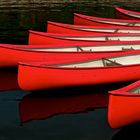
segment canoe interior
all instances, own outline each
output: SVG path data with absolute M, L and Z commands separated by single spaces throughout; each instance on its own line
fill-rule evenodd
M 134 14 L 130 12 L 123 12 L 126 14 L 133 17 L 140 18 L 140 15 L 138 14 Z
M 130 29 L 101 29 L 87 28 L 82 28 L 79 30 L 87 31 L 91 31 L 104 32 L 117 33 L 140 33 L 140 30 L 136 30 L 132 29 L 128 30 Z M 79 28 L 74 28 L 77 29 Z
M 75 25 L 73 25 L 69 24 L 71 25 L 67 24 L 59 23 L 58 23 L 53 22 L 49 23 L 55 26 L 59 26 L 63 28 L 67 28 L 77 30 L 87 31 L 102 32 L 117 33 L 140 33 L 140 29 L 139 29 L 136 27 L 123 27 L 125 28 L 111 27 L 108 28 L 104 27 L 90 27 Z
M 140 94 L 140 86 L 137 87 L 130 90 L 129 91 L 129 92 L 137 94 Z
M 121 44 L 123 45 L 115 44 L 117 45 L 109 45 L 105 46 L 107 45 L 102 46 L 104 45 L 98 46 L 95 45 L 91 46 L 86 45 L 88 46 L 68 46 L 70 47 L 65 46 L 57 48 L 28 48 L 30 49 L 26 48 L 26 49 L 36 51 L 46 51 L 61 52 L 82 52 L 86 51 L 87 53 L 87 51 L 91 52 L 100 51 L 114 51 L 129 50 L 136 50 L 140 49 L 140 44 L 125 44 L 127 45 L 123 44 L 125 45 Z
M 125 36 L 86 36 L 82 37 L 76 36 L 78 37 L 70 36 L 62 36 L 58 38 L 60 38 L 77 40 L 88 40 L 91 41 L 89 40 L 100 41 L 105 41 L 116 40 L 125 41 L 140 40 L 140 35 L 134 36 L 136 35 L 127 35 Z
M 101 20 L 94 18 L 88 18 L 86 19 L 92 20 L 98 22 L 106 23 L 111 24 L 121 25 L 134 26 L 140 26 L 140 22 L 118 22 L 105 20 Z
M 116 57 L 106 58 L 102 58 L 97 60 L 93 60 L 82 62 L 67 64 L 56 65 L 59 67 L 72 68 L 88 68 L 92 67 L 90 68 L 95 67 L 106 67 L 110 66 L 125 65 L 140 64 L 140 54 L 135 55 L 137 54 L 133 55 L 121 56 Z
M 81 27 L 73 25 L 71 26 L 66 26 L 69 28 L 81 30 L 86 31 L 91 31 L 104 32 L 117 33 L 140 33 L 140 30 L 132 29 L 133 28 L 127 29 L 123 29 L 119 28 L 121 29 L 117 28 L 97 28 L 91 27 L 93 28 L 89 27 L 82 27 L 84 26 Z

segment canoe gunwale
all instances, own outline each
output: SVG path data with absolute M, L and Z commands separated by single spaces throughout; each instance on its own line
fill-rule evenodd
M 137 36 L 135 37 L 140 36 L 140 33 L 117 33 L 113 34 L 107 33 L 95 33 L 87 35 L 75 34 L 74 35 L 68 34 L 70 35 L 66 34 L 54 33 L 41 32 L 37 31 L 29 30 L 29 33 L 35 34 L 36 35 L 45 36 L 53 38 L 57 38 L 58 40 L 58 38 L 64 40 L 64 39 L 67 40 L 78 40 L 79 42 L 78 37 L 82 37 L 86 38 L 91 37 L 106 37 L 104 38 L 113 37 L 118 37 L 118 36 L 122 37 L 126 37 Z M 84 39 L 85 43 L 86 41 L 90 42 L 92 41 L 101 42 L 105 42 L 110 40 L 85 40 Z M 77 39 L 73 39 L 69 38 L 71 39 L 68 38 L 68 39 L 64 37 L 77 37 Z M 111 40 L 112 41 L 118 41 L 116 40 Z M 80 40 L 82 41 L 84 40 Z
M 95 32 L 99 32 L 97 31 L 84 30 L 87 29 L 103 29 L 101 30 L 105 29 L 110 30 L 116 30 L 113 32 L 108 32 L 111 33 L 120 33 L 116 31 L 121 30 L 136 30 L 139 28 L 135 26 L 133 27 L 128 26 L 126 27 L 121 27 L 123 26 L 117 27 L 113 27 L 113 25 L 109 27 L 95 26 L 94 28 L 94 26 L 80 25 L 67 24 L 54 22 L 52 21 L 47 21 L 47 23 L 52 25 L 56 25 L 60 27 L 62 27 L 66 29 L 68 28 L 73 30 L 84 31 Z M 104 30 L 103 32 L 105 32 Z
M 67 53 L 68 54 L 73 53 L 77 54 L 78 53 L 92 53 L 90 54 L 94 53 L 98 53 L 96 54 L 100 53 L 98 54 L 103 53 L 113 53 L 122 52 L 133 51 L 135 50 L 126 50 L 128 49 L 124 50 L 126 49 L 122 50 L 116 50 L 118 51 L 114 50 L 116 51 L 111 50 L 113 51 L 95 51 L 97 52 L 91 51 L 74 51 L 76 52 L 72 51 L 71 52 L 69 51 L 70 52 L 64 51 L 58 51 L 60 52 L 56 51 L 45 51 L 41 50 L 43 51 L 38 50 L 40 51 L 36 50 L 32 50 L 35 49 L 41 49 L 39 48 L 26 48 L 22 47 L 24 48 L 15 47 L 8 45 L 10 46 L 2 46 L 0 45 L 1 48 L 12 50 L 21 51 L 26 52 L 41 53 L 57 53 L 55 54 L 60 53 Z M 77 46 L 74 47 L 79 49 L 80 46 L 77 47 Z M 59 48 L 55 48 L 53 49 L 57 49 Z M 44 49 L 46 48 L 41 48 Z M 82 47 L 84 47 L 83 45 Z M 50 49 L 49 47 L 48 49 Z
M 139 20 L 140 17 L 135 17 L 135 14 L 136 16 L 140 16 L 140 12 L 132 11 L 131 10 L 123 9 L 123 8 L 119 8 L 119 7 L 115 8 L 117 12 L 123 13 L 121 13 L 125 15 L 130 17 L 138 18 L 137 20 Z M 131 16 L 130 14 L 132 14 Z M 133 16 L 134 15 L 134 16 Z
M 140 94 L 135 93 L 127 91 L 121 91 L 117 90 L 119 91 L 108 91 L 108 94 L 114 96 L 122 96 L 135 97 L 140 97 Z
M 138 20 L 132 20 L 134 21 L 127 19 L 116 19 L 110 18 L 98 17 L 85 15 L 77 13 L 73 13 L 75 14 L 73 15 L 81 18 L 84 19 L 86 18 L 87 20 L 99 22 L 97 23 L 100 23 L 100 21 L 95 21 L 97 20 L 101 20 L 104 21 L 102 20 L 106 21 L 119 22 L 125 23 L 130 22 L 130 24 L 135 22 L 140 23 L 140 20 L 136 19 Z M 127 26 L 125 25 L 120 25 L 123 26 Z M 111 22 L 110 24 L 112 25 Z M 95 17 L 95 20 L 94 19 Z M 118 24 L 118 26 L 119 26 L 119 25 Z M 128 26 L 129 28 L 129 25 Z M 137 26 L 136 25 L 136 27 L 137 27 Z M 138 25 L 138 27 L 139 27 L 139 26 Z
M 140 94 L 129 91 L 133 89 L 134 89 L 140 86 L 140 80 L 134 82 L 133 83 L 119 89 L 111 91 L 109 91 L 107 92 L 111 95 L 118 96 L 127 96 L 136 97 L 140 96 Z
M 22 62 L 18 62 L 18 66 L 19 65 L 27 66 L 40 68 L 55 69 L 59 69 L 57 70 L 61 69 L 62 71 L 62 69 L 67 70 L 79 70 L 77 71 L 81 70 L 85 70 L 96 69 L 108 69 L 119 68 L 123 67 L 121 68 L 128 67 L 140 66 L 140 64 L 136 64 L 122 65 L 108 66 L 106 66 L 102 67 L 104 66 L 100 67 L 102 66 L 98 67 L 86 67 L 88 68 L 82 67 L 77 68 L 79 67 L 72 68 L 74 67 L 60 67 L 56 65 L 60 65 L 58 64 L 46 65 L 45 67 L 45 64 L 40 65 L 35 62 L 36 63 L 31 62 L 31 63 Z

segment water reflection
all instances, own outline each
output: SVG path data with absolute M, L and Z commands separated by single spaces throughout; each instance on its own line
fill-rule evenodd
M 18 83 L 17 80 L 17 69 L 15 68 L 1 68 L 0 71 L 0 91 L 11 90 L 15 90 L 19 89 Z
M 84 112 L 98 108 L 107 108 L 108 104 L 108 90 L 110 90 L 116 88 L 116 85 L 112 84 L 108 84 L 110 85 L 89 86 L 83 87 L 64 88 L 58 89 L 53 89 L 42 91 L 40 91 L 34 92 L 25 96 L 22 100 L 19 105 L 19 111 L 21 123 L 28 122 L 32 120 L 35 120 L 46 119 L 54 116 L 60 114 L 75 113 Z M 117 86 L 123 86 L 121 85 L 125 83 L 119 83 Z
M 46 119 L 53 116 L 60 114 L 84 112 L 88 110 L 92 110 L 95 108 L 102 108 L 107 107 L 108 102 L 108 98 L 107 94 L 92 94 L 73 96 L 66 96 L 56 97 L 40 96 L 36 96 L 32 94 L 33 95 L 26 96 L 20 103 L 19 110 L 20 108 L 20 115 L 21 123 L 23 123 L 31 120 L 35 120 Z

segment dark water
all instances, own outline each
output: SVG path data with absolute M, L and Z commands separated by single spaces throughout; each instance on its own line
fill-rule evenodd
M 0 92 L 0 140 L 32 140 L 30 139 L 39 140 L 107 140 L 134 139 L 140 139 L 140 136 L 138 131 L 140 128 L 140 124 L 135 124 L 119 129 L 111 129 L 107 121 L 107 114 L 108 96 L 107 91 L 123 86 L 121 85 L 111 85 L 88 87 L 82 87 L 54 90 L 50 90 L 34 92 L 25 92 L 18 89 L 17 78 L 17 69 L 0 69 L 0 89 L 4 90 Z M 55 4 L 47 6 L 42 7 L 14 8 L 2 8 L 0 11 L 0 43 L 28 44 L 28 31 L 29 29 L 41 31 L 46 31 L 46 23 L 48 20 L 53 21 L 67 23 L 73 23 L 73 14 L 74 12 L 105 17 L 114 17 L 114 7 L 117 6 L 122 6 L 122 7 L 139 11 L 139 3 L 104 3 L 88 3 L 85 2 L 81 3 L 75 3 Z

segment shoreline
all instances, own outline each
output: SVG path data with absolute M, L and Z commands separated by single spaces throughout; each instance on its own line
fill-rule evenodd
M 126 7 L 139 7 L 139 6 L 140 1 L 138 0 L 134 0 L 133 2 L 128 0 L 129 1 L 123 0 L 119 0 L 114 2 L 113 0 L 99 0 L 95 1 L 91 0 L 35 0 L 37 1 L 33 0 L 9 0 L 11 1 L 5 0 L 1 0 L 0 3 L 0 8 L 28 8 L 32 7 L 30 8 L 45 7 L 52 7 L 61 5 L 65 6 L 65 4 L 82 4 L 80 5 L 87 3 L 94 5 L 92 6 L 94 7 L 97 3 L 97 5 L 106 6 L 110 6 L 114 7 L 118 5 L 124 6 Z M 128 5 L 129 2 L 129 6 Z

